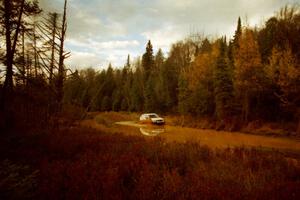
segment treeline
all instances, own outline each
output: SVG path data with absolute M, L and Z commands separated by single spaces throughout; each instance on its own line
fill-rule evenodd
M 154 56 L 151 40 L 147 42 L 146 51 L 142 57 L 131 63 L 129 57 L 123 69 L 113 69 L 111 65 L 105 70 L 96 73 L 94 69 L 86 69 L 72 74 L 65 84 L 65 94 L 64 101 L 86 107 L 90 111 L 134 111 L 157 112 L 163 113 L 167 112 L 209 117 L 219 121 L 238 119 L 243 123 L 258 119 L 276 121 L 298 121 L 300 112 L 300 11 L 298 6 L 286 6 L 276 15 L 267 20 L 264 26 L 259 28 L 255 27 L 242 26 L 241 19 L 238 19 L 237 27 L 233 38 L 228 41 L 225 36 L 214 40 L 196 34 L 174 44 L 166 57 L 160 49 Z
M 37 0 L 0 0 L 0 14 L 1 18 L 0 23 L 0 39 L 1 43 L 0 50 L 0 64 L 1 68 L 0 75 L 0 130 L 22 127 L 32 127 L 48 125 L 51 117 L 59 114 L 62 108 L 63 86 L 66 75 L 66 67 L 63 62 L 70 54 L 64 50 L 64 43 L 66 35 L 66 14 L 67 0 L 64 1 L 63 14 L 53 12 L 47 13 L 42 11 Z

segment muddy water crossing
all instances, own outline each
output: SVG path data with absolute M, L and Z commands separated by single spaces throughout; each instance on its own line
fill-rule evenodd
M 288 138 L 275 137 L 254 135 L 246 134 L 238 132 L 230 132 L 210 130 L 199 129 L 179 127 L 175 126 L 157 126 L 141 124 L 131 121 L 125 122 L 119 122 L 115 123 L 120 127 L 120 132 L 131 135 L 136 134 L 144 135 L 146 137 L 155 136 L 164 138 L 167 141 L 186 142 L 191 141 L 206 145 L 210 147 L 216 148 L 239 147 L 258 147 L 270 149 L 275 149 L 288 151 L 299 152 L 300 154 L 300 141 Z M 131 127 L 131 130 L 126 128 L 124 127 Z

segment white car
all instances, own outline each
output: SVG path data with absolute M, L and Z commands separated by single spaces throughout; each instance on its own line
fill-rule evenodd
M 142 114 L 140 117 L 140 121 L 143 122 L 149 122 L 153 124 L 161 125 L 165 123 L 164 119 L 160 117 L 155 113 L 144 113 L 146 114 Z

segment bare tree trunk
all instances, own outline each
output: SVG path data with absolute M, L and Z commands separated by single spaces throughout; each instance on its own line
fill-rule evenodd
M 23 83 L 25 86 L 26 82 L 26 76 L 25 78 L 26 74 L 26 70 L 25 65 L 26 67 L 25 56 L 25 31 L 23 28 L 22 33 L 22 73 L 21 71 L 22 75 Z
M 27 78 L 31 76 L 31 62 L 30 57 L 28 51 L 26 54 L 26 63 L 25 61 L 26 65 L 26 70 Z M 26 88 L 28 85 L 28 79 L 26 82 Z
M 58 17 L 57 13 L 53 13 L 52 18 L 53 16 L 52 21 L 52 29 L 53 27 L 52 34 L 52 39 L 51 56 L 50 69 L 49 72 L 50 70 L 49 80 L 51 86 L 53 79 L 53 73 L 55 57 L 55 38 L 57 30 L 56 31 L 57 25 L 57 17 Z
M 67 0 L 65 0 L 64 6 L 64 10 L 62 22 L 61 34 L 60 39 L 59 58 L 58 74 L 57 87 L 57 94 L 58 110 L 61 110 L 63 94 L 63 90 L 64 72 L 65 74 L 64 65 L 64 61 L 65 57 L 64 52 L 64 43 L 66 31 L 67 26 L 66 23 L 66 12 Z
M 18 18 L 17 27 L 15 32 L 13 44 L 12 49 L 12 59 L 13 59 L 16 48 L 17 40 L 18 42 L 18 37 L 20 30 L 21 23 L 22 17 L 24 10 L 24 8 L 25 0 L 22 0 L 20 7 L 19 15 Z
M 37 43 L 36 39 L 37 41 L 36 30 L 36 25 L 34 21 L 33 28 L 33 38 L 34 54 L 34 65 L 35 77 L 37 77 L 38 73 L 37 69 L 38 67 L 38 60 L 37 47 Z

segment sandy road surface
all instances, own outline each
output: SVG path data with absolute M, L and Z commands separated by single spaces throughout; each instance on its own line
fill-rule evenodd
M 191 141 L 206 145 L 213 148 L 239 147 L 243 146 L 248 147 L 259 147 L 269 149 L 274 149 L 281 150 L 289 152 L 294 152 L 300 155 L 300 141 L 295 139 L 275 137 L 254 135 L 237 132 L 231 132 L 190 128 L 166 125 L 164 126 L 159 126 L 140 124 L 136 122 L 132 121 L 123 121 L 114 123 L 113 125 L 108 127 L 98 123 L 95 120 L 91 119 L 82 121 L 81 125 L 90 127 L 107 132 L 116 133 L 121 133 L 127 135 L 135 135 L 144 136 L 145 138 L 149 138 L 160 137 L 164 139 L 168 142 L 176 141 L 177 142 L 186 142 Z
M 168 141 L 184 142 L 191 141 L 199 142 L 203 144 L 207 145 L 211 147 L 223 148 L 237 146 L 258 147 L 274 149 L 278 149 L 292 151 L 300 152 L 300 141 L 287 138 L 254 135 L 241 133 L 237 132 L 227 132 L 223 131 L 209 130 L 189 128 L 165 125 L 165 126 L 142 125 L 137 123 L 133 121 L 125 121 L 123 122 L 116 122 L 117 126 L 120 126 L 121 131 L 123 127 L 127 126 L 132 128 L 132 130 L 126 129 L 125 134 L 135 135 L 137 134 L 141 135 L 152 136 L 156 135 L 165 139 Z M 151 133 L 149 135 L 143 134 L 147 131 Z
M 115 124 L 120 125 L 128 126 L 140 128 L 142 127 L 146 127 L 148 125 L 142 124 L 140 124 L 134 121 L 124 121 L 120 122 L 115 122 Z

